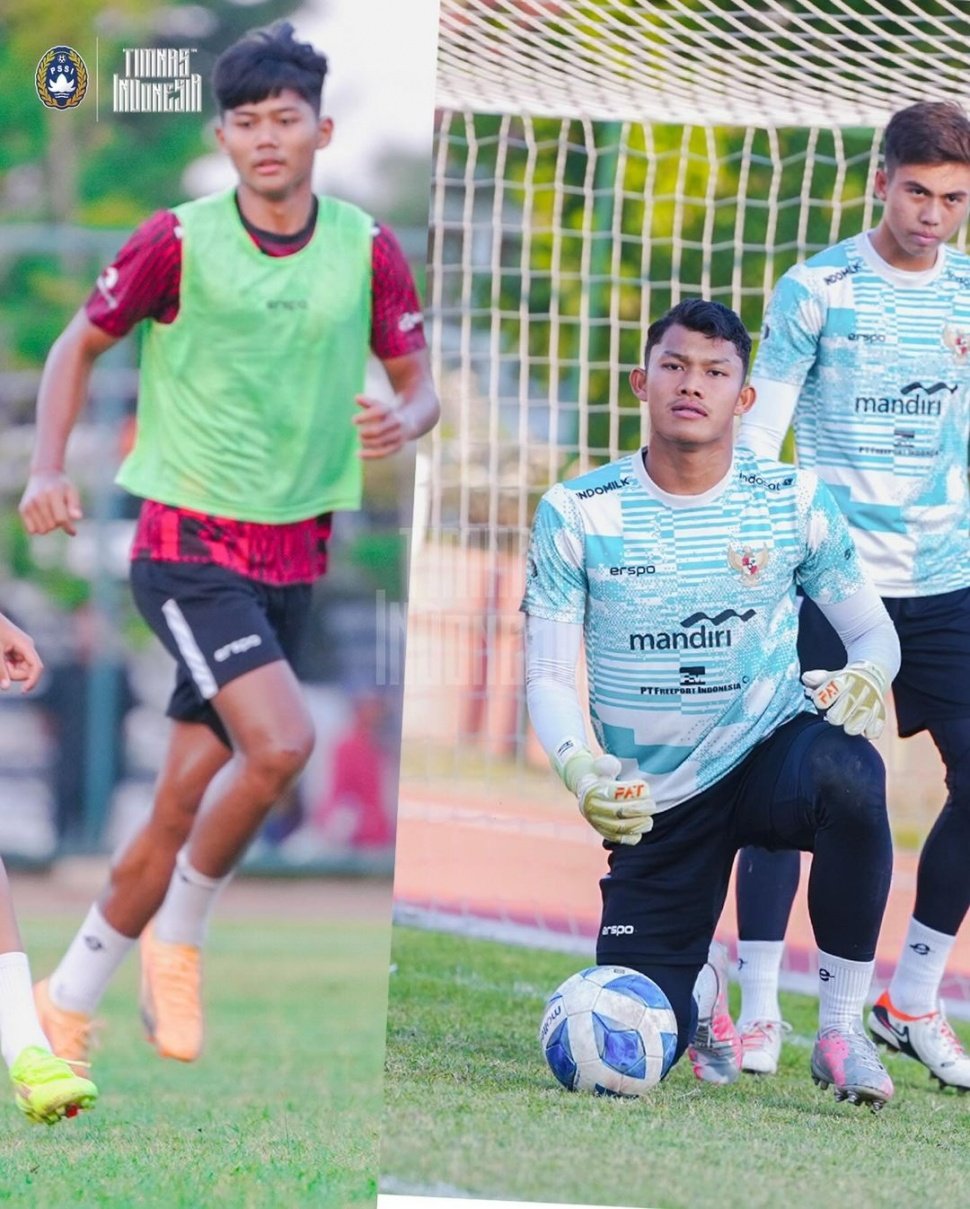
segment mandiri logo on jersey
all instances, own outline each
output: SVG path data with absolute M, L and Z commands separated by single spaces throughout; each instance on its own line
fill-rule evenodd
M 77 107 L 85 97 L 88 81 L 88 74 L 83 58 L 70 46 L 56 46 L 49 49 L 39 60 L 35 75 L 35 83 L 38 97 L 46 107 L 54 109 L 67 109 Z

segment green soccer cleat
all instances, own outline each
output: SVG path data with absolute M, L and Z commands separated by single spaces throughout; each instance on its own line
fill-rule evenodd
M 14 1087 L 18 1107 L 32 1122 L 54 1124 L 61 1118 L 76 1116 L 79 1110 L 94 1107 L 98 1094 L 97 1088 L 90 1080 L 76 1075 L 69 1064 L 49 1051 L 36 1046 L 30 1046 L 23 1050 L 10 1068 L 10 1077 Z

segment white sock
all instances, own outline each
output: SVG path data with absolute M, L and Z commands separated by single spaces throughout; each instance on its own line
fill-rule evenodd
M 179 850 L 175 870 L 164 901 L 155 919 L 154 933 L 157 940 L 201 948 L 204 942 L 210 916 L 219 893 L 232 876 L 216 879 L 202 874 L 192 867 L 184 850 Z
M 893 1006 L 906 1015 L 924 1015 L 938 1010 L 939 990 L 948 960 L 956 938 L 934 930 L 911 918 L 901 956 L 890 983 L 889 994 Z
M 741 1005 L 738 1029 L 743 1032 L 746 1027 L 757 1021 L 780 1021 L 782 1017 L 778 997 L 778 982 L 780 965 L 784 949 L 784 941 L 751 941 L 739 940 L 737 946 L 738 953 L 737 970 L 741 993 Z
M 54 1004 L 62 1009 L 93 1015 L 112 977 L 136 941 L 115 930 L 104 918 L 97 905 L 92 905 L 85 920 L 49 981 L 49 994 Z
M 875 965 L 874 961 L 862 962 L 850 961 L 819 950 L 819 1030 L 835 1025 L 845 1027 L 861 1022 L 862 1012 L 869 989 Z
M 50 1050 L 50 1045 L 41 1028 L 35 1008 L 30 970 L 27 955 L 22 952 L 9 952 L 0 955 L 0 1050 L 8 1069 L 27 1046 L 38 1046 L 46 1050 Z

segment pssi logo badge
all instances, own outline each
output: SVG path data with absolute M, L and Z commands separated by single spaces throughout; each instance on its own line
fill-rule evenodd
M 58 109 L 73 108 L 80 104 L 87 90 L 88 74 L 83 60 L 73 48 L 66 46 L 55 46 L 47 51 L 39 61 L 35 75 L 36 89 L 40 100 L 47 108 Z

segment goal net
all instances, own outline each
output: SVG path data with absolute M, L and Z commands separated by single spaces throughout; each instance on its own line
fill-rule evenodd
M 524 551 L 535 502 L 551 483 L 637 447 L 641 415 L 626 382 L 649 321 L 683 297 L 703 295 L 733 307 L 755 333 L 774 282 L 793 262 L 878 221 L 872 189 L 883 125 L 893 110 L 921 99 L 965 98 L 970 78 L 970 18 L 964 5 L 941 0 L 664 0 L 442 0 L 429 279 L 430 331 L 445 415 L 420 457 L 407 647 L 405 750 L 396 879 L 399 917 L 424 916 L 590 952 L 598 913 L 597 881 L 605 865 L 596 837 L 570 806 L 529 731 L 524 709 L 520 614 Z M 893 962 L 912 903 L 916 852 L 945 795 L 941 766 L 929 739 L 883 740 L 898 855 L 893 897 L 880 946 L 880 961 Z M 795 910 L 788 951 L 789 981 L 813 971 L 813 950 L 803 898 Z M 970 1002 L 970 945 L 963 936 L 952 964 L 957 976 L 944 992 Z M 731 938 L 731 902 L 721 932 Z

